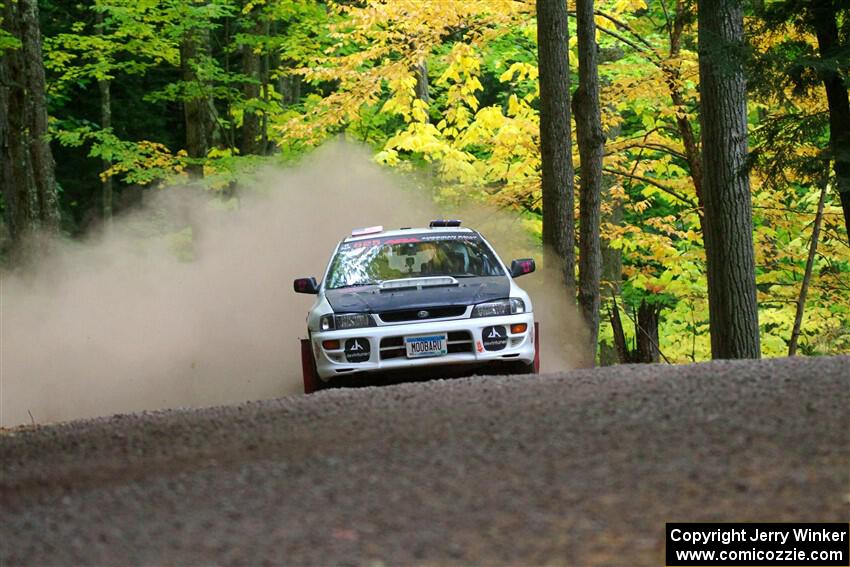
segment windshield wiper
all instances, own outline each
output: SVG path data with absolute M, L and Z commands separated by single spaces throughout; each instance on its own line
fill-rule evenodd
M 373 286 L 378 285 L 382 282 L 379 281 L 377 282 L 361 282 L 344 285 L 333 288 L 331 289 L 341 289 L 355 287 Z

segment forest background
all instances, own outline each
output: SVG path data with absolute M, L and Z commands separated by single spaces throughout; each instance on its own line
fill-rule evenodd
M 45 75 L 46 95 L 26 103 L 46 106 L 60 217 L 54 221 L 67 238 L 79 238 L 139 203 L 143 194 L 178 182 L 202 185 L 213 198 L 232 203 L 246 189 L 249 173 L 269 164 L 291 164 L 328 140 L 341 136 L 369 145 L 378 164 L 415 174 L 422 192 L 444 204 L 475 203 L 509 209 L 520 219 L 516 227 L 540 239 L 542 227 L 537 21 L 534 1 L 490 0 L 462 1 L 166 0 L 38 1 L 2 0 L 0 84 L 13 83 L 16 59 L 32 73 L 34 55 Z M 696 3 L 685 0 L 599 0 L 595 3 L 602 123 L 605 140 L 601 210 L 602 260 L 600 362 L 641 360 L 641 338 L 652 339 L 647 360 L 696 361 L 711 358 L 705 252 L 700 217 L 700 107 Z M 745 9 L 745 60 L 749 154 L 761 355 L 778 357 L 796 349 L 807 355 L 850 352 L 850 249 L 836 177 L 824 75 L 839 77 L 845 91 L 850 83 L 850 11 L 843 1 L 825 2 L 834 25 L 834 47 L 825 54 L 809 2 L 755 2 Z M 3 187 L 3 261 L 10 264 L 20 228 L 10 187 Z M 571 83 L 579 87 L 573 3 L 569 4 Z M 41 34 L 41 53 L 34 54 L 21 39 L 34 29 Z M 0 131 L 16 129 L 10 101 L 5 99 Z M 617 322 L 623 322 L 627 353 L 614 347 Z M 572 144 L 574 167 L 580 173 L 578 144 Z M 799 338 L 791 338 L 800 313 Z

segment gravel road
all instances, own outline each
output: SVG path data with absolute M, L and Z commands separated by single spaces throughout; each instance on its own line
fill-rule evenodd
M 632 365 L 532 377 L 485 377 L 334 391 L 203 410 L 174 410 L 112 417 L 0 432 L 0 564 L 126 564 L 453 565 L 457 564 L 574 565 L 662 565 L 664 521 L 847 521 L 850 516 L 850 357 L 709 363 L 688 366 Z

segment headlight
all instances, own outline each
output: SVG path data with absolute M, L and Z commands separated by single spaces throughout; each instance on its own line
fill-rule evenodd
M 368 314 L 330 314 L 320 317 L 320 331 L 337 330 L 342 330 L 365 327 L 374 326 L 374 319 Z
M 512 298 L 479 304 L 474 307 L 472 313 L 472 317 L 484 317 L 499 316 L 522 313 L 526 312 L 523 300 L 516 298 Z

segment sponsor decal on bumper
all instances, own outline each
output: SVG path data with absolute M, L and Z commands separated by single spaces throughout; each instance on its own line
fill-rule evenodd
M 351 338 L 346 340 L 344 349 L 345 357 L 348 362 L 357 363 L 369 361 L 371 349 L 369 340 L 365 338 Z
M 484 349 L 491 351 L 496 351 L 504 349 L 507 345 L 508 341 L 507 329 L 503 326 L 492 326 L 488 327 L 485 327 L 482 333 L 483 343 Z

